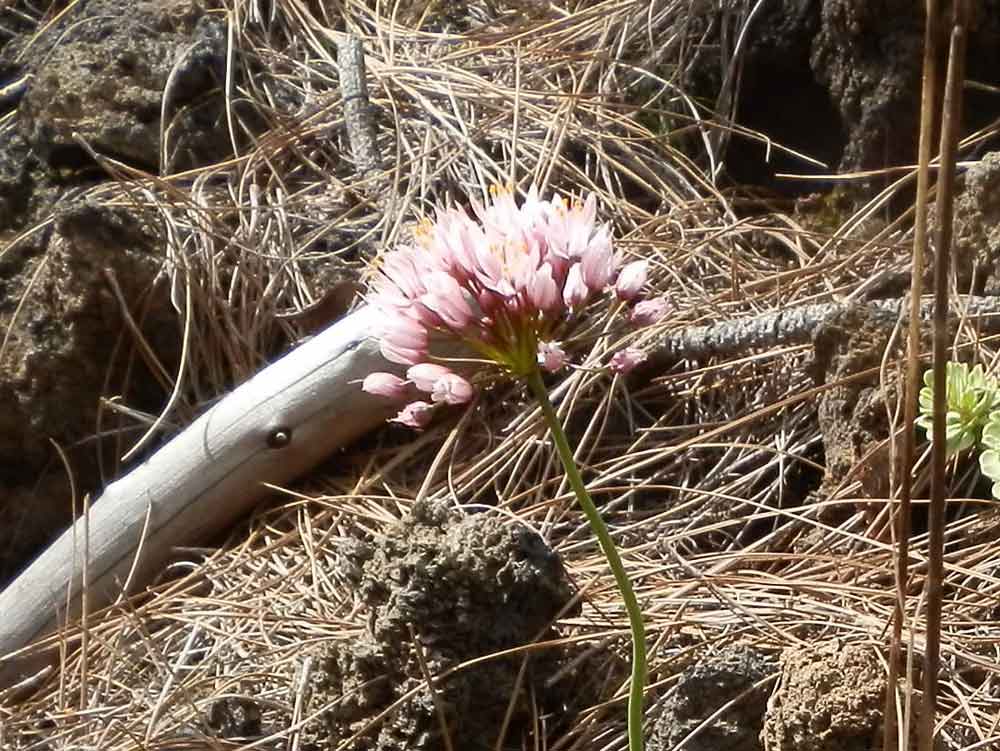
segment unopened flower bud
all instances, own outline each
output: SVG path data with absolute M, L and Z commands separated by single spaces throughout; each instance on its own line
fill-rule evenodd
M 618 276 L 615 287 L 616 295 L 620 300 L 630 302 L 638 297 L 647 277 L 647 260 L 638 260 L 630 263 L 623 267 Z
M 610 363 L 610 369 L 615 373 L 622 375 L 626 375 L 647 359 L 647 355 L 640 349 L 633 347 L 627 347 L 613 354 Z
M 382 372 L 374 372 L 365 377 L 362 384 L 362 391 L 394 400 L 401 400 L 406 397 L 407 381 L 393 374 Z
M 474 392 L 472 385 L 464 378 L 454 373 L 448 373 L 434 383 L 432 391 L 432 401 L 436 403 L 442 402 L 451 405 L 463 404 L 468 402 L 472 399 Z
M 565 352 L 557 342 L 538 342 L 537 361 L 539 366 L 548 372 L 556 372 L 563 368 L 566 362 L 567 357 Z
M 425 362 L 414 365 L 407 370 L 407 379 L 411 382 L 421 391 L 429 393 L 433 391 L 434 385 L 441 378 L 451 373 L 450 369 L 444 366 L 433 363 L 427 363 Z
M 416 401 L 406 405 L 399 413 L 396 418 L 394 418 L 389 422 L 395 422 L 412 428 L 421 429 L 425 427 L 430 421 L 432 417 L 434 406 L 424 401 Z
M 655 323 L 662 319 L 668 312 L 671 307 L 665 297 L 658 297 L 637 302 L 630 312 L 629 320 L 634 325 L 640 327 L 647 326 Z

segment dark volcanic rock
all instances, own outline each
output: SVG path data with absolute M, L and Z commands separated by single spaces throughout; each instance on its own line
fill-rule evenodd
M 923 34 L 922 6 L 906 0 L 823 0 L 820 30 L 814 41 L 811 61 L 814 74 L 827 90 L 838 110 L 847 136 L 847 144 L 840 162 L 841 169 L 863 169 L 911 162 L 916 151 L 922 58 Z
M 572 597 L 559 558 L 531 530 L 491 513 L 464 517 L 443 504 L 417 504 L 408 516 L 371 544 L 357 544 L 344 567 L 371 615 L 368 632 L 351 644 L 337 647 L 323 655 L 321 677 L 313 684 L 313 706 L 341 699 L 327 714 L 328 740 L 332 749 L 391 707 L 392 711 L 361 734 L 350 749 L 443 749 L 440 722 L 442 713 L 455 748 L 486 751 L 495 747 L 509 705 L 513 707 L 508 738 L 518 738 L 531 721 L 530 697 L 553 709 L 569 699 L 561 683 L 546 687 L 543 680 L 555 671 L 557 649 L 489 659 L 449 675 L 444 672 L 467 661 L 550 637 L 550 624 Z M 417 644 L 435 681 L 438 706 L 428 690 L 417 652 Z M 586 681 L 570 680 L 575 691 Z M 522 674 L 524 659 L 528 658 L 528 669 Z
M 825 486 L 831 490 L 852 478 L 860 480 L 869 497 L 883 497 L 888 490 L 889 478 L 887 447 L 883 445 L 889 434 L 888 415 L 885 402 L 885 390 L 880 387 L 877 371 L 896 320 L 895 316 L 860 305 L 825 321 L 814 334 L 814 376 L 818 384 L 831 384 L 823 392 L 819 402 L 818 419 L 823 438 L 826 462 Z M 874 373 L 864 380 L 852 379 L 856 374 L 874 369 Z M 875 447 L 882 447 L 881 451 L 873 453 Z
M 663 709 L 656 722 L 650 746 L 651 751 L 667 751 L 678 748 L 688 751 L 758 751 L 762 748 L 760 737 L 770 685 L 752 688 L 776 670 L 776 661 L 748 645 L 736 644 L 706 655 L 681 675 L 678 682 L 665 699 Z M 723 707 L 732 702 L 732 706 L 699 729 L 702 724 Z M 696 734 L 682 746 L 677 746 L 697 729 Z
M 992 152 L 984 156 L 981 161 L 964 174 L 955 201 L 953 227 L 953 261 L 957 276 L 956 281 L 959 291 L 993 295 L 1000 294 L 1000 152 Z M 936 226 L 936 211 L 930 221 Z
M 905 0 L 777 0 L 760 5 L 750 22 L 740 54 L 740 88 L 736 118 L 739 124 L 761 132 L 776 141 L 829 164 L 825 171 L 870 169 L 914 163 L 918 138 L 924 32 L 923 5 Z M 723 3 L 693 3 L 685 32 L 700 42 L 693 47 L 684 83 L 690 94 L 710 103 L 718 100 L 725 108 L 724 83 L 730 77 L 729 60 L 720 50 L 739 36 L 741 16 Z M 725 159 L 730 174 L 736 181 L 768 185 L 780 190 L 815 190 L 815 186 L 773 180 L 777 171 L 808 172 L 818 169 L 772 149 L 769 163 L 765 163 L 765 144 L 733 136 Z M 1000 0 L 975 0 L 969 35 L 968 78 L 996 86 L 1000 81 Z M 983 127 L 1000 115 L 997 101 L 972 88 L 966 94 L 965 127 Z M 940 40 L 942 49 L 948 47 L 946 28 Z
M 226 129 L 217 126 L 224 109 L 220 85 L 225 75 L 226 29 L 224 15 L 210 13 L 196 0 L 78 0 L 50 22 L 31 28 L 27 14 L 0 51 L 0 85 L 21 81 L 0 102 L 0 114 L 15 110 L 0 128 L 0 233 L 22 231 L 48 217 L 55 221 L 26 234 L 13 248 L 1 246 L 12 234 L 0 234 L 0 357 L 0 586 L 25 560 L 69 523 L 70 486 L 52 448 L 53 441 L 67 452 L 78 493 L 99 489 L 102 469 L 116 469 L 106 457 L 121 454 L 117 448 L 105 454 L 106 467 L 97 466 L 103 446 L 94 435 L 118 427 L 117 420 L 99 419 L 101 396 L 120 395 L 138 409 L 157 413 L 164 397 L 163 386 L 146 368 L 126 326 L 123 304 L 138 324 L 150 348 L 170 371 L 176 359 L 176 318 L 162 283 L 162 238 L 156 225 L 133 208 L 104 206 L 102 200 L 73 198 L 108 177 L 74 137 L 80 136 L 94 151 L 156 173 L 161 167 L 161 132 L 165 134 L 166 170 L 188 168 L 224 157 L 232 151 Z M 124 303 L 120 302 L 110 280 L 117 282 Z
M 0 129 L 0 229 L 21 228 L 44 215 L 63 191 L 105 179 L 106 175 L 73 135 L 77 134 L 96 152 L 153 172 L 160 171 L 161 129 L 164 133 L 165 171 L 191 168 L 228 157 L 232 150 L 224 122 L 224 103 L 220 85 L 225 76 L 226 30 L 223 16 L 207 13 L 195 0 L 79 0 L 55 23 L 14 36 L 0 49 L 0 86 L 16 80 L 25 82 L 22 90 L 0 103 L 0 114 L 14 106 L 17 116 Z
M 161 108 L 165 94 L 175 107 L 193 99 L 213 85 L 213 71 L 222 72 L 225 32 L 221 21 L 204 15 L 201 6 L 189 0 L 152 0 L 124 3 L 120 0 L 95 0 L 79 4 L 64 22 L 53 27 L 31 51 L 31 58 L 40 62 L 29 68 L 33 76 L 19 110 L 25 134 L 40 158 L 53 165 L 73 165 L 79 160 L 88 161 L 73 136 L 75 132 L 98 152 L 154 170 L 159 162 Z M 221 140 L 213 132 L 202 132 L 201 137 L 217 144 Z
M 26 557 L 69 524 L 71 503 L 68 484 L 53 451 L 52 440 L 67 452 L 78 489 L 88 490 L 98 482 L 94 436 L 101 429 L 116 428 L 116 420 L 99 421 L 101 393 L 123 394 L 137 408 L 156 412 L 165 392 L 132 351 L 123 311 L 109 280 L 114 278 L 135 321 L 140 321 L 148 341 L 169 369 L 177 366 L 176 317 L 165 292 L 153 293 L 161 268 L 158 230 L 125 208 L 112 209 L 85 199 L 70 203 L 58 213 L 44 257 L 30 257 L 0 268 L 0 331 L 5 332 L 0 384 L 0 517 L 11 524 L 0 524 L 0 587 Z

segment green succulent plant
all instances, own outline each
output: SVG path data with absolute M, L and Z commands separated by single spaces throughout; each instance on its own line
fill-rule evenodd
M 993 412 L 1000 407 L 1000 381 L 985 373 L 981 364 L 970 369 L 967 363 L 947 362 L 946 369 L 947 412 L 946 417 L 946 451 L 950 455 L 978 446 L 983 438 L 984 428 L 995 419 L 997 424 L 991 437 L 995 435 L 997 448 L 1000 449 L 1000 413 Z M 925 386 L 920 390 L 919 403 L 921 413 L 916 422 L 927 431 L 928 439 L 932 439 L 933 371 L 928 369 L 924 375 Z M 1000 456 L 998 456 L 997 477 L 1000 478 Z
M 993 482 L 992 493 L 994 497 L 1000 498 L 1000 411 L 995 411 L 990 414 L 981 436 L 981 442 L 984 448 L 979 458 L 981 472 Z

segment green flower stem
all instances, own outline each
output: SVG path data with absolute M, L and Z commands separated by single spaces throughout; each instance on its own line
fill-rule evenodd
M 645 635 L 641 610 L 617 549 L 602 518 L 588 492 L 581 476 L 568 441 L 550 399 L 539 370 L 535 368 L 525 376 L 540 405 L 556 446 L 570 484 L 581 506 L 611 568 L 628 615 L 632 637 L 632 665 L 628 711 L 628 735 L 630 751 L 643 751 L 643 696 L 647 673 Z

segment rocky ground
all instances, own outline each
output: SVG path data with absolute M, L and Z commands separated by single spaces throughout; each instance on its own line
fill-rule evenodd
M 180 357 L 179 316 L 164 269 L 165 225 L 143 195 L 102 201 L 102 187 L 137 174 L 165 177 L 232 158 L 224 89 L 228 63 L 252 72 L 257 60 L 227 61 L 227 18 L 224 10 L 190 0 L 81 0 L 68 6 L 21 2 L 0 6 L 0 555 L 0 587 L 72 520 L 72 498 L 94 492 L 121 471 L 121 421 L 106 400 L 114 398 L 135 411 L 155 416 L 166 402 Z M 529 530 L 486 515 L 463 516 L 435 505 L 420 505 L 382 535 L 356 540 L 339 573 L 356 588 L 367 625 L 353 643 L 316 650 L 310 693 L 313 706 L 332 705 L 301 748 L 344 748 L 391 750 L 442 748 L 442 728 L 447 726 L 457 749 L 493 748 L 497 737 L 531 738 L 543 715 L 554 732 L 563 717 L 608 698 L 609 676 L 623 676 L 622 660 L 601 663 L 598 681 L 571 646 L 491 660 L 432 692 L 428 678 L 484 655 L 559 636 L 555 619 L 575 615 L 574 590 L 558 555 Z M 915 3 L 898 0 L 783 0 L 762 5 L 744 40 L 739 76 L 723 54 L 735 31 L 732 15 L 707 2 L 690 3 L 687 33 L 698 42 L 680 80 L 695 99 L 827 164 L 814 172 L 868 170 L 914 162 L 923 27 Z M 740 640 L 695 655 L 656 688 L 650 747 L 663 750 L 863 751 L 879 745 L 885 677 L 874 646 L 804 645 L 778 652 Z M 842 381 L 880 364 L 894 323 L 863 309 L 816 329 L 811 373 L 817 384 L 833 384 L 817 402 L 816 419 L 825 474 L 816 498 L 856 479 L 870 499 L 886 495 L 887 405 L 877 379 Z M 776 173 L 811 169 L 783 154 L 766 164 L 761 142 L 726 135 L 726 183 L 780 205 L 795 200 L 819 227 L 832 201 L 856 207 L 890 181 L 881 174 L 833 194 L 830 184 L 779 180 Z M 1000 273 L 997 185 L 1000 159 L 988 153 L 962 182 L 956 228 L 958 289 L 996 295 Z M 969 77 L 989 86 L 1000 85 L 1000 2 L 978 0 L 971 38 Z M 262 711 L 252 700 L 216 701 L 199 731 L 220 738 L 256 737 L 281 729 L 260 724 Z M 986 125 L 1000 113 L 1000 99 L 982 88 L 970 91 L 966 131 Z M 511 2 L 494 17 L 524 22 L 548 11 Z M 440 20 L 441 28 L 477 28 L 476 15 Z M 247 117 L 260 132 L 242 134 L 248 143 L 282 126 Z M 880 294 L 898 297 L 907 280 L 897 278 Z M 841 506 L 824 520 L 835 525 L 854 512 Z M 390 723 L 373 723 L 389 707 L 397 708 Z M 646 60 L 652 70 L 675 62 Z

